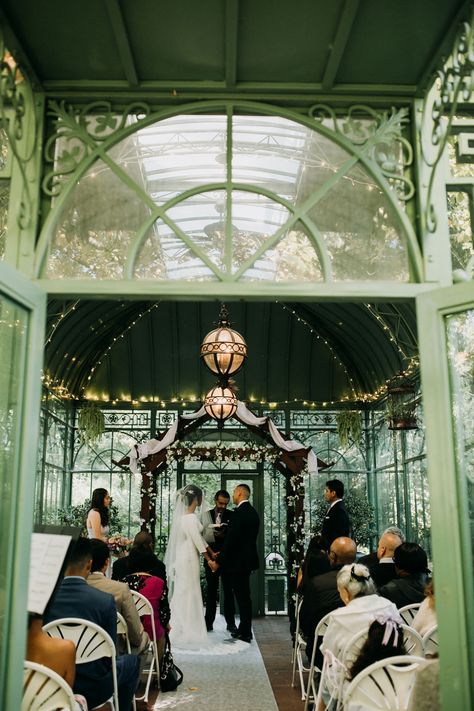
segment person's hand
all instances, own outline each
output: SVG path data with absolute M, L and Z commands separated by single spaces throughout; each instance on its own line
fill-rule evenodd
M 217 555 L 218 555 L 216 552 L 211 550 L 210 555 L 213 561 L 215 561 L 217 559 Z
M 214 574 L 217 570 L 219 566 L 218 565 L 214 560 L 209 560 L 208 563 L 209 566 L 213 573 L 214 571 Z

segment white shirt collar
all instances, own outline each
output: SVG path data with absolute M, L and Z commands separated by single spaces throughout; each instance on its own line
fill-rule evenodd
M 342 499 L 338 499 L 331 503 L 329 509 L 331 508 L 336 504 L 342 501 L 344 499 L 340 498 Z

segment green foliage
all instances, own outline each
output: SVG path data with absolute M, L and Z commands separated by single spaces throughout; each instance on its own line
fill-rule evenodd
M 87 536 L 87 532 L 86 523 L 87 515 L 91 507 L 88 499 L 82 504 L 66 507 L 62 507 L 58 509 L 58 518 L 59 522 L 65 525 L 73 526 L 81 528 L 81 535 Z M 111 503 L 109 510 L 110 534 L 119 534 L 126 529 L 126 521 L 122 520 L 118 507 Z
M 375 528 L 375 510 L 369 503 L 364 490 L 355 488 L 350 490 L 346 489 L 344 500 L 344 504 L 350 518 L 352 533 L 352 537 L 356 542 L 358 546 L 369 546 L 371 537 L 376 533 Z M 324 519 L 328 506 L 325 500 L 322 498 L 311 504 L 313 525 L 313 533 L 316 534 L 321 532 Z
M 105 421 L 104 416 L 100 408 L 95 403 L 91 402 L 80 409 L 78 417 L 78 430 L 82 443 L 89 445 L 95 445 L 105 431 Z
M 336 418 L 337 429 L 341 447 L 345 449 L 350 445 L 351 441 L 358 445 L 362 434 L 362 418 L 361 413 L 356 411 L 343 410 L 337 413 Z

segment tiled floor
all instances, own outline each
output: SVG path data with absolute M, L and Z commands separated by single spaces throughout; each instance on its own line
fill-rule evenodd
M 304 706 L 298 688 L 291 688 L 291 675 L 292 671 L 291 660 L 292 646 L 288 618 L 280 616 L 269 616 L 253 620 L 254 633 L 259 645 L 261 653 L 278 707 L 279 711 L 303 711 Z

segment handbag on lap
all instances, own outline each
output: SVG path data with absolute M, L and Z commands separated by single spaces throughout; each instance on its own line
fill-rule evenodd
M 168 636 L 166 633 L 165 642 L 165 647 L 160 667 L 161 667 L 160 676 L 160 691 L 165 692 L 174 691 L 183 682 L 183 672 L 175 665 L 171 651 L 171 644 Z

